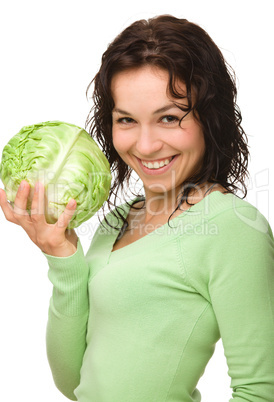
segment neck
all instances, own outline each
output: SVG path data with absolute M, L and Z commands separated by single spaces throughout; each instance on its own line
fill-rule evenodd
M 148 191 L 145 192 L 145 210 L 144 212 L 146 222 L 157 216 L 167 216 L 169 217 L 176 208 L 180 199 L 181 190 L 179 191 L 174 189 L 169 192 L 161 193 L 152 193 Z M 191 206 L 187 203 L 195 204 L 202 200 L 204 197 L 212 191 L 218 190 L 218 186 L 213 187 L 208 182 L 198 187 L 193 188 L 189 193 L 188 198 L 188 203 L 185 201 L 183 201 L 180 207 L 180 211 L 182 211 L 189 208 Z

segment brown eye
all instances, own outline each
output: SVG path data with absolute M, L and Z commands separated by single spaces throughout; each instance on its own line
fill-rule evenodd
M 179 121 L 178 117 L 170 115 L 168 115 L 163 117 L 162 117 L 161 121 L 166 124 L 169 124 L 174 123 Z
M 126 117 L 122 118 L 120 118 L 116 121 L 119 123 L 124 124 L 130 124 L 134 122 L 134 120 L 130 118 Z

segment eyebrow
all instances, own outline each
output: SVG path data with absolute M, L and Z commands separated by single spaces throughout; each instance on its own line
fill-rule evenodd
M 181 110 L 177 105 L 172 103 L 173 104 L 169 104 L 158 109 L 153 112 L 153 115 L 165 112 L 171 109 L 176 108 L 180 110 Z M 126 115 L 130 116 L 132 114 L 124 110 L 117 108 L 115 108 L 114 107 L 113 112 L 117 112 L 117 113 Z

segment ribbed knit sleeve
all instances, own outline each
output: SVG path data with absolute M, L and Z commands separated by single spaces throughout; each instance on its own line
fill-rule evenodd
M 80 382 L 80 371 L 86 346 L 86 336 L 88 315 L 89 311 L 88 292 L 88 285 L 89 269 L 80 243 L 78 240 L 77 251 L 72 256 L 63 258 L 50 256 L 45 254 L 49 265 L 49 271 L 48 276 L 53 285 L 53 293 L 50 302 L 47 330 L 47 350 L 48 358 L 54 380 L 57 387 L 65 396 L 72 400 L 77 400 L 73 392 Z
M 188 277 L 195 288 L 211 302 L 219 327 L 231 379 L 232 397 L 229 401 L 246 402 L 273 401 L 274 391 L 274 245 L 272 232 L 265 218 L 252 206 L 226 210 L 211 219 L 211 225 L 215 225 L 216 231 L 211 235 L 196 237 L 195 246 L 197 252 L 186 245 L 182 252 Z

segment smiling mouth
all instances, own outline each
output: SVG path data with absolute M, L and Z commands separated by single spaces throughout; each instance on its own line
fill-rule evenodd
M 163 159 L 159 161 L 151 162 L 153 161 L 148 161 L 140 160 L 143 166 L 144 166 L 149 169 L 156 170 L 168 165 L 175 157 L 177 155 L 175 155 L 169 158 Z

